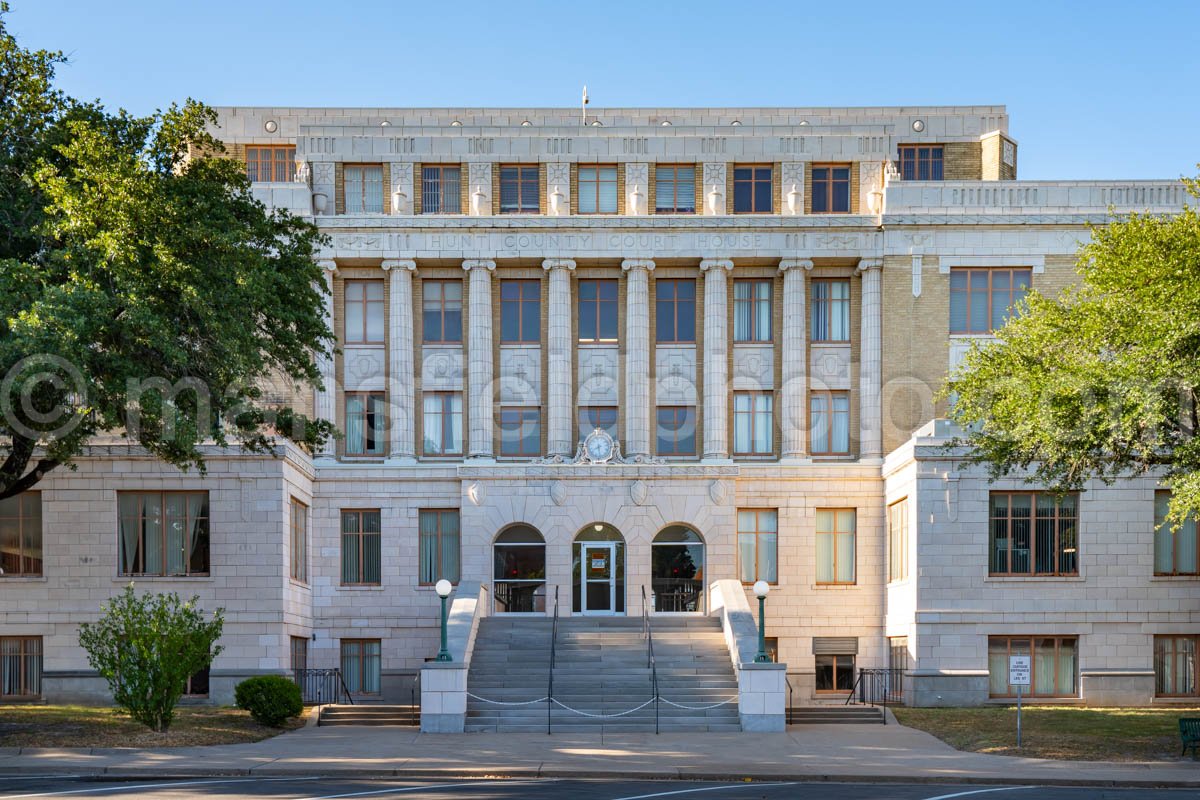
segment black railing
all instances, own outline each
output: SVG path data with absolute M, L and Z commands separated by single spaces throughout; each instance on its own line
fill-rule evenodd
M 554 672 L 556 660 L 556 644 L 559 613 L 559 601 L 558 588 L 556 584 L 555 589 L 553 618 L 552 625 L 547 698 L 547 734 L 551 735 L 552 715 L 554 702 L 553 698 Z
M 411 721 L 414 726 L 419 726 L 420 722 L 420 699 L 421 695 L 420 678 L 421 677 L 419 670 L 414 676 L 410 686 L 410 717 Z
M 650 620 L 646 589 L 644 584 L 641 588 L 642 593 L 642 607 L 643 629 L 648 645 L 648 657 L 647 666 L 650 672 L 650 686 L 655 706 L 655 729 L 656 736 L 660 731 L 660 697 L 657 679 L 656 662 L 654 651 L 652 629 Z
M 508 581 L 496 580 L 494 587 L 494 604 L 496 613 L 544 613 L 546 609 L 546 589 L 544 581 Z
M 883 706 L 903 703 L 903 669 L 860 669 L 851 691 L 846 700 L 846 705 L 857 704 L 876 706 Z M 882 718 L 886 725 L 886 713 Z
M 301 669 L 293 671 L 294 680 L 301 689 L 302 701 L 309 705 L 317 705 L 342 702 L 343 697 L 350 705 L 354 702 L 339 669 Z
M 787 705 L 785 709 L 785 724 L 793 724 L 794 688 L 789 675 L 785 674 L 785 681 L 787 688 L 788 698 Z
M 656 578 L 651 580 L 654 594 L 654 610 L 659 612 L 674 613 L 703 611 L 703 596 L 704 582 L 690 579 Z

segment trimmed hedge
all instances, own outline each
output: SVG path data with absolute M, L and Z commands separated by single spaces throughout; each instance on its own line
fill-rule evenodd
M 286 719 L 297 716 L 303 711 L 302 695 L 299 687 L 294 681 L 279 675 L 265 675 L 250 678 L 238 684 L 235 688 L 235 702 L 237 707 L 248 711 L 255 720 L 261 724 L 273 727 L 279 727 Z

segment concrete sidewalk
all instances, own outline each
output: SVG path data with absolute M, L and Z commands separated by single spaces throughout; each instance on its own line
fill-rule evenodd
M 745 778 L 847 781 L 884 781 L 1069 785 L 1172 786 L 1200 787 L 1200 762 L 1186 761 L 1155 763 L 1071 762 L 962 753 L 921 731 L 890 725 L 794 725 L 786 733 L 619 734 L 421 734 L 408 728 L 364 727 L 309 727 L 253 744 L 149 750 L 0 748 L 0 781 L 5 774 L 68 774 L 166 778 L 237 774 L 274 775 L 304 774 L 425 777 L 465 776 L 674 778 L 740 780 Z

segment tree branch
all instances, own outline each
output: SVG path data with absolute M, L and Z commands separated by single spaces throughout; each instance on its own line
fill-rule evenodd
M 57 459 L 40 459 L 32 470 L 27 470 L 36 445 L 35 441 L 24 436 L 14 435 L 12 439 L 12 448 L 8 456 L 0 467 L 0 499 L 6 499 L 26 491 L 34 486 L 50 471 L 61 464 Z

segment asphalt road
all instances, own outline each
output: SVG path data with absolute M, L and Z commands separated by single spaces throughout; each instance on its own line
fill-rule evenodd
M 0 775 L 0 800 L 19 798 L 90 798 L 156 800 L 188 800 L 195 797 L 216 800 L 244 800 L 263 798 L 285 800 L 347 800 L 351 798 L 419 800 L 655 800 L 659 798 L 713 800 L 953 800 L 968 798 L 979 800 L 1149 800 L 1177 800 L 1200 797 L 1198 790 L 1106 789 L 1087 787 L 1013 787 L 933 785 L 763 782 L 726 784 L 712 782 L 536 779 L 438 781 L 349 779 L 332 777 L 224 778 L 171 781 L 106 781 L 66 776 L 25 777 Z

